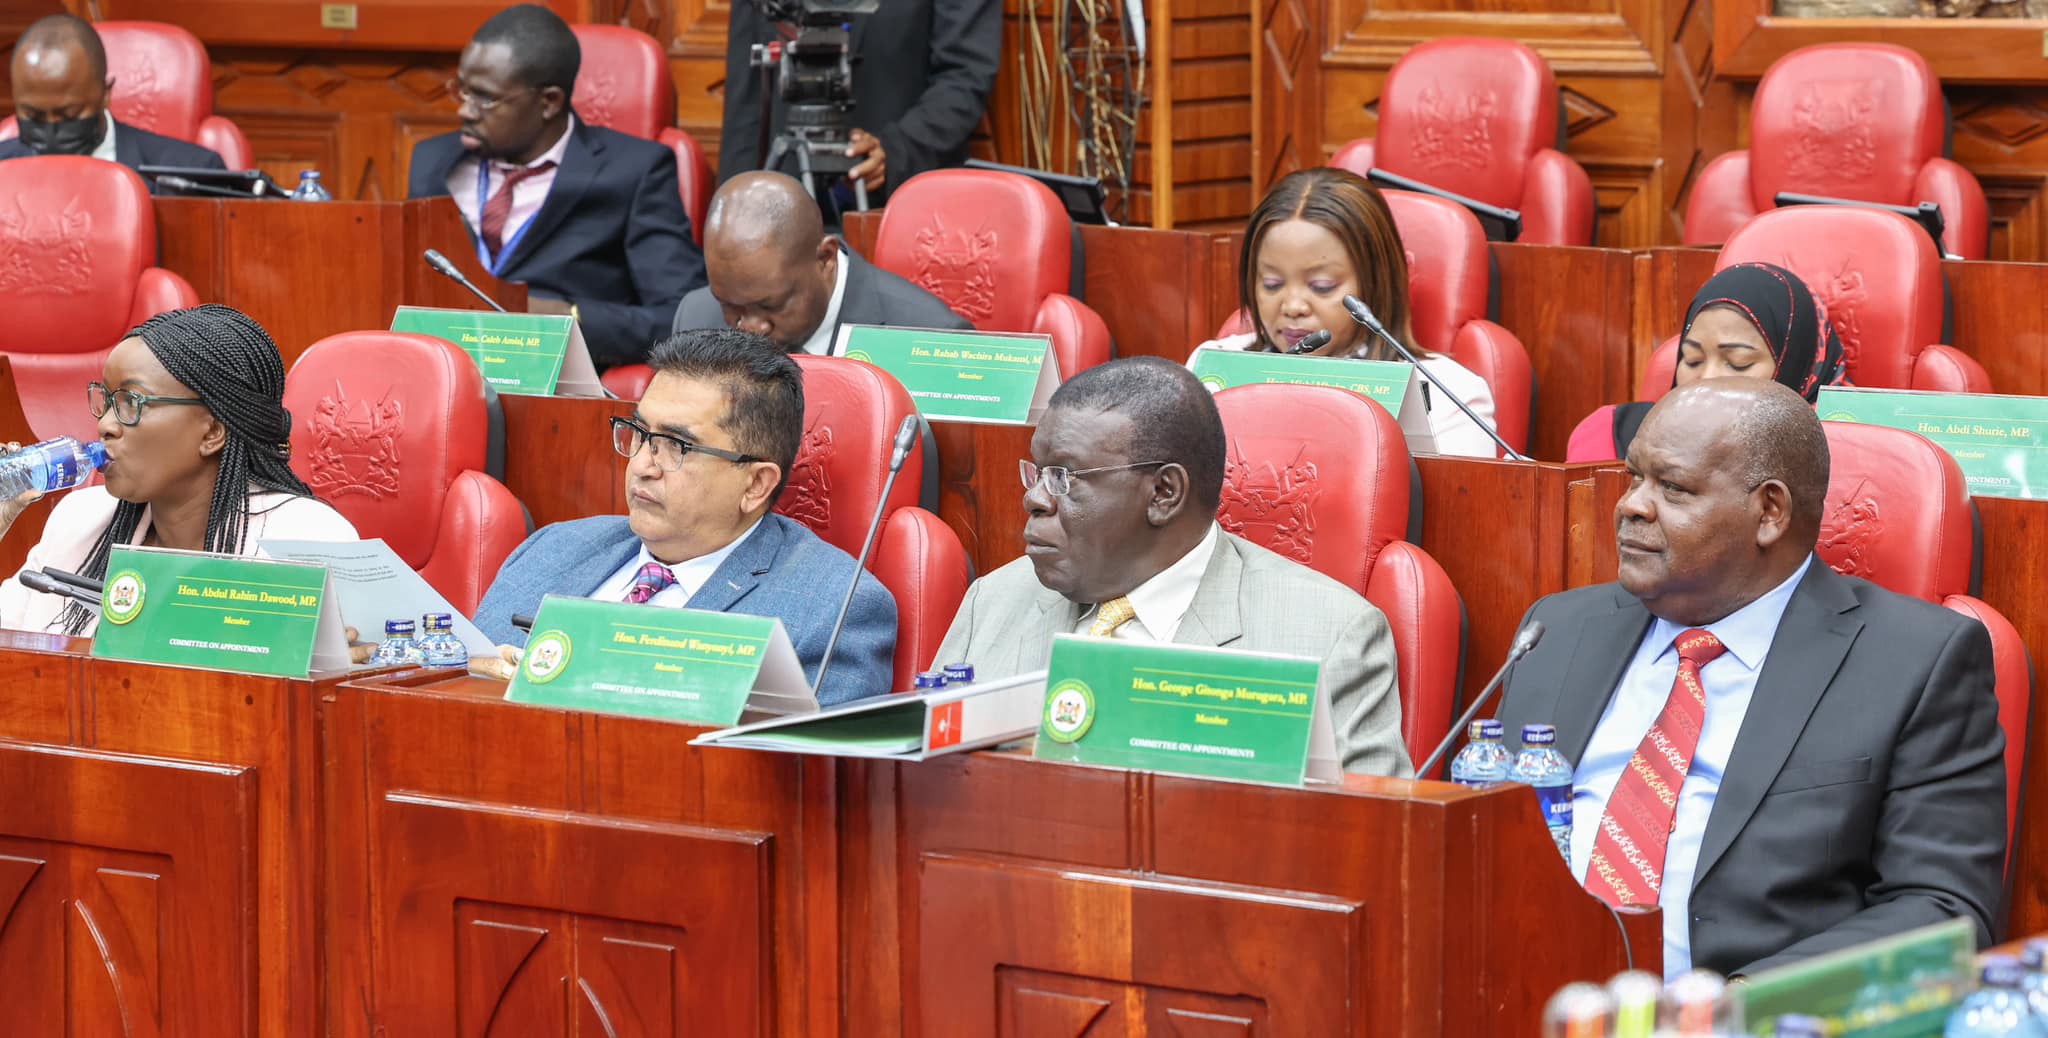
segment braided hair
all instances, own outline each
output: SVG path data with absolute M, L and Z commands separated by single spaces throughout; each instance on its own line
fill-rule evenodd
M 305 497 L 314 493 L 289 467 L 291 415 L 283 403 L 285 372 L 280 352 L 268 333 L 244 313 L 220 304 L 158 313 L 128 334 L 141 340 L 174 379 L 191 389 L 226 430 L 205 530 L 204 551 L 226 554 L 240 554 L 250 514 L 250 486 Z M 103 580 L 112 547 L 131 542 L 146 505 L 121 500 L 106 530 L 97 539 L 79 571 L 85 577 Z M 67 634 L 81 634 L 94 614 L 76 601 L 67 604 L 57 621 Z

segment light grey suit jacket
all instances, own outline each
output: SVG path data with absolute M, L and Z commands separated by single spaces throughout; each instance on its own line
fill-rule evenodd
M 1322 660 L 1318 690 L 1329 699 L 1341 758 L 1346 772 L 1410 778 L 1413 766 L 1401 736 L 1401 710 L 1396 681 L 1396 652 L 1387 622 L 1380 611 L 1352 590 L 1317 572 L 1220 530 L 1218 544 L 1174 639 L 1178 643 L 1305 656 Z M 973 663 L 978 678 L 1000 678 L 1047 667 L 1053 634 L 1074 631 L 1086 608 L 1040 585 L 1029 558 L 1019 558 L 973 583 L 935 658 Z

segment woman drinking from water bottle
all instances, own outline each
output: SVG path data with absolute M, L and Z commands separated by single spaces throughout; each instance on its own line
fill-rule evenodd
M 289 466 L 291 415 L 283 405 L 284 365 L 273 339 L 249 317 L 227 306 L 206 305 L 159 314 L 135 329 L 112 350 L 103 366 L 103 378 L 83 388 L 105 452 L 104 485 L 71 490 L 56 505 L 23 571 L 49 566 L 103 581 L 112 547 L 134 545 L 248 555 L 263 538 L 331 541 L 356 540 L 357 532 L 343 516 L 316 498 Z M 29 589 L 17 575 L 0 583 L 0 627 L 91 636 L 99 612 L 62 597 Z M 0 537 L 40 494 L 32 490 L 0 504 Z

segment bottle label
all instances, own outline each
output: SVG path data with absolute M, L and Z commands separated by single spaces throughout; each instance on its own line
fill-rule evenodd
M 1570 827 L 1573 823 L 1573 788 L 1568 783 L 1554 786 L 1537 786 L 1535 790 L 1547 825 L 1554 827 Z
M 50 491 L 69 487 L 78 482 L 80 477 L 78 460 L 75 455 L 53 453 L 45 457 L 45 470 L 40 489 Z

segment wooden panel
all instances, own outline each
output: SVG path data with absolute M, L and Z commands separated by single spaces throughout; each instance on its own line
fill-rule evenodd
M 1499 305 L 1496 320 L 1519 339 L 1530 357 L 1535 382 L 1533 455 L 1540 458 L 1561 459 L 1575 423 L 1600 405 L 1626 398 L 1633 375 L 1627 361 L 1632 311 L 1632 262 L 1629 254 L 1607 250 L 1496 244 L 1492 248 L 1498 270 Z
M 1979 497 L 1974 499 L 1981 519 L 1983 570 L 1982 598 L 2014 624 L 2034 663 L 2036 691 L 2031 713 L 2020 809 L 2009 866 L 2013 890 L 2008 909 L 2006 932 L 2015 935 L 2048 931 L 2048 825 L 2043 825 L 2038 807 L 2048 795 L 2048 710 L 2039 691 L 2040 660 L 2048 659 L 2048 502 Z
M 867 813 L 849 816 L 849 846 L 893 846 L 890 856 L 847 856 L 849 896 L 872 918 L 886 913 L 900 918 L 901 949 L 884 945 L 855 969 L 901 983 L 901 1019 L 854 1004 L 848 1020 L 905 1035 L 1169 1035 L 1200 1023 L 1209 1033 L 1464 1035 L 1525 1032 L 1551 990 L 1571 976 L 1603 976 L 1624 962 L 1613 918 L 1575 886 L 1537 823 L 1533 799 L 1518 789 L 1476 795 L 1443 785 L 1356 778 L 1343 788 L 1285 789 L 1205 782 L 1108 769 L 1054 766 L 1007 754 L 975 754 L 912 766 L 854 765 L 847 784 L 871 802 Z M 1628 915 L 1637 966 L 1656 969 L 1656 916 Z M 1543 944 L 1577 965 L 1520 955 L 1541 928 Z M 1541 903 L 1543 914 L 1506 907 Z
M 505 418 L 506 444 L 504 484 L 527 508 L 537 526 L 600 514 L 623 515 L 627 509 L 624 494 L 624 461 L 613 450 L 607 423 L 611 417 L 630 415 L 634 408 L 632 402 L 507 395 L 499 397 Z
M 350 31 L 323 28 L 320 0 L 91 0 L 95 19 L 102 20 L 142 19 L 169 22 L 186 28 L 212 44 L 292 46 L 309 48 L 415 50 L 437 48 L 466 41 L 475 28 L 503 7 L 488 0 L 351 0 L 358 26 Z M 589 0 L 547 0 L 546 5 L 571 22 L 589 21 L 594 8 L 606 6 Z

